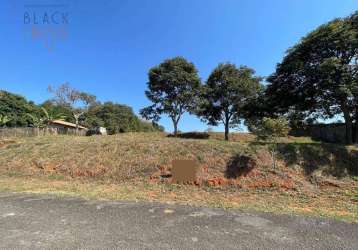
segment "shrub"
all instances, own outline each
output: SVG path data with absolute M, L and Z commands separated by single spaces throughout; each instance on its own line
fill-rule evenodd
M 203 132 L 188 132 L 184 133 L 180 133 L 176 135 L 173 134 L 169 134 L 168 137 L 174 137 L 190 139 L 208 139 L 210 137 L 209 133 Z
M 257 140 L 261 140 L 270 143 L 270 150 L 272 155 L 273 165 L 274 169 L 276 166 L 276 157 L 277 145 L 279 141 L 279 138 L 287 136 L 290 129 L 288 121 L 284 118 L 275 118 L 277 119 L 264 117 L 263 119 L 255 122 L 255 124 L 251 124 L 250 128 L 252 132 L 256 135 Z

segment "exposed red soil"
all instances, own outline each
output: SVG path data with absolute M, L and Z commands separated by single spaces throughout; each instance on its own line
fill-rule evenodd
M 292 177 L 292 173 L 283 174 L 278 171 L 271 171 L 265 168 L 253 167 L 242 169 L 239 172 L 239 177 L 233 178 L 228 178 L 222 175 L 220 176 L 210 176 L 208 173 L 208 167 L 204 165 L 199 170 L 197 176 L 197 180 L 194 182 L 181 183 L 181 184 L 194 185 L 200 186 L 205 185 L 213 187 L 226 186 L 233 186 L 238 188 L 253 189 L 267 189 L 288 190 L 294 190 L 298 187 Z M 153 183 L 159 182 L 172 183 L 172 176 L 168 167 L 162 166 L 158 168 L 158 170 L 150 176 L 149 181 Z

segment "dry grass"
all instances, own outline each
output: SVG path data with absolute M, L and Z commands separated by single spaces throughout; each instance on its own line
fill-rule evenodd
M 346 221 L 358 223 L 358 192 L 352 193 L 352 191 L 347 189 L 323 191 L 314 195 L 304 194 L 298 194 L 295 192 L 242 190 L 232 189 L 231 190 L 218 188 L 189 186 L 174 185 L 139 182 L 128 182 L 124 185 L 109 183 L 103 183 L 75 180 L 57 180 L 53 175 L 51 179 L 43 177 L 34 178 L 21 176 L 0 176 L 0 191 L 30 192 L 35 193 L 51 193 L 63 196 L 79 196 L 88 199 L 123 200 L 138 201 L 163 202 L 167 203 L 186 204 L 197 206 L 209 206 L 225 208 L 236 208 L 246 211 L 252 211 L 271 212 L 283 214 L 296 214 L 310 216 L 328 217 Z
M 167 138 L 163 135 L 152 133 L 128 133 L 115 136 L 72 137 L 66 136 L 53 136 L 29 138 L 24 138 L 6 146 L 0 153 L 0 163 L 3 167 L 0 171 L 5 172 L 11 171 L 29 174 L 49 173 L 53 172 L 73 177 L 86 177 L 113 181 L 118 182 L 136 178 L 147 177 L 162 167 L 170 166 L 172 159 L 193 159 L 198 160 L 200 164 L 207 166 L 211 174 L 219 174 L 224 168 L 231 155 L 240 154 L 247 146 L 236 143 L 224 143 L 211 140 L 196 140 L 172 138 Z
M 237 140 L 228 142 L 222 140 L 214 139 L 205 140 L 170 138 L 158 133 L 128 133 L 112 136 L 75 137 L 69 136 L 44 136 L 4 141 L 0 153 L 0 173 L 19 172 L 29 175 L 49 174 L 54 173 L 66 176 L 111 181 L 115 183 L 135 179 L 146 178 L 160 169 L 169 169 L 173 159 L 193 159 L 198 161 L 200 165 L 207 169 L 207 177 L 224 177 L 227 169 L 236 158 L 245 157 L 253 160 L 257 166 L 256 170 L 270 174 L 271 158 L 266 145 L 254 143 L 252 135 L 248 134 L 235 134 L 231 136 Z M 344 175 L 348 175 L 347 171 L 354 171 L 354 166 L 358 163 L 357 150 L 339 146 L 328 146 L 314 143 L 304 138 L 287 138 L 285 143 L 280 146 L 280 167 L 278 171 L 294 174 L 296 166 L 305 167 L 298 170 L 308 171 L 312 167 L 310 174 L 327 168 L 331 173 L 340 172 Z M 243 164 L 240 160 L 237 165 Z M 246 166 L 233 166 L 239 168 Z
M 358 168 L 358 148 L 315 143 L 306 138 L 286 138 L 279 148 L 279 163 L 277 169 L 272 169 L 270 155 L 265 144 L 255 143 L 251 134 L 233 134 L 229 143 L 220 139 L 223 134 L 213 133 L 208 140 L 169 138 L 164 134 L 156 133 L 127 133 L 113 136 L 74 137 L 68 136 L 47 136 L 1 141 L 0 146 L 0 190 L 43 192 L 52 192 L 73 195 L 79 195 L 89 198 L 170 201 L 195 205 L 204 205 L 250 209 L 273 212 L 296 213 L 335 217 L 353 221 L 358 221 L 358 182 L 353 175 Z M 178 159 L 196 159 L 202 167 L 200 174 L 205 181 L 202 186 L 180 186 L 171 184 L 156 175 L 161 170 L 170 169 L 171 160 Z M 228 169 L 234 171 L 236 178 L 226 179 Z

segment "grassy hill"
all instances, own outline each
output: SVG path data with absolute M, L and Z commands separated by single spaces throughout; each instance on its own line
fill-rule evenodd
M 171 138 L 162 133 L 126 133 L 121 135 L 83 137 L 61 136 L 50 136 L 9 139 L 0 141 L 0 188 L 21 191 L 56 191 L 78 193 L 87 197 L 140 199 L 166 201 L 174 201 L 200 205 L 210 205 L 230 207 L 252 208 L 266 211 L 301 212 L 318 215 L 329 215 L 358 220 L 358 150 L 355 146 L 347 147 L 342 145 L 324 144 L 314 142 L 307 138 L 285 138 L 279 146 L 279 163 L 277 168 L 273 169 L 268 144 L 256 142 L 251 134 L 234 134 L 229 142 L 224 141 L 222 133 L 211 133 L 209 139 L 191 139 Z M 199 177 L 195 185 L 171 185 L 169 176 L 172 159 L 196 159 L 200 165 Z

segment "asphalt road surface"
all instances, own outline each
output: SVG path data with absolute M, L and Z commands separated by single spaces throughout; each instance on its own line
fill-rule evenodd
M 166 204 L 135 202 L 92 201 L 76 198 L 61 198 L 50 195 L 0 193 L 0 249 L 206 249 L 326 249 L 358 249 L 358 224 L 353 224 L 324 219 L 317 219 L 295 216 L 276 215 L 261 213 L 245 213 L 238 210 L 229 210 L 209 208 L 198 208 Z

